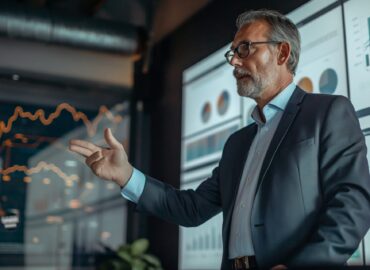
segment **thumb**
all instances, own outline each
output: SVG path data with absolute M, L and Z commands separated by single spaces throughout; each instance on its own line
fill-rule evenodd
M 119 142 L 113 135 L 110 129 L 111 128 L 106 128 L 104 132 L 104 136 L 106 141 L 111 148 L 114 149 L 122 149 L 122 146 Z

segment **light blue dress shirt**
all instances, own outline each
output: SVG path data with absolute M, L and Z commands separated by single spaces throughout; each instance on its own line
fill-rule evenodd
M 247 159 L 245 163 L 243 172 L 238 191 L 232 216 L 229 243 L 229 258 L 236 258 L 242 256 L 251 256 L 255 254 L 254 251 L 251 232 L 251 215 L 253 202 L 260 173 L 263 162 L 273 136 L 275 132 L 288 102 L 295 89 L 295 84 L 291 83 L 266 105 L 262 109 L 264 117 L 266 121 L 263 120 L 256 105 L 251 116 L 253 120 L 257 125 L 257 132 L 250 147 Z
M 256 189 L 258 179 L 264 158 L 267 150 L 288 102 L 295 89 L 296 85 L 292 82 L 273 99 L 263 107 L 263 112 L 266 122 L 263 122 L 256 106 L 253 111 L 251 116 L 258 126 L 257 133 L 252 143 L 244 168 L 234 208 L 231 226 L 229 246 L 229 258 L 234 258 L 247 255 L 254 255 L 254 251 L 251 234 L 250 221 L 252 202 Z M 144 174 L 134 168 L 132 176 L 126 185 L 121 191 L 123 197 L 135 203 L 139 201 L 141 195 L 144 189 L 146 179 Z
M 138 170 L 134 168 L 131 177 L 128 182 L 124 188 L 122 188 L 121 193 L 123 197 L 135 203 L 139 201 L 140 197 L 143 192 L 145 184 L 145 175 L 141 172 Z

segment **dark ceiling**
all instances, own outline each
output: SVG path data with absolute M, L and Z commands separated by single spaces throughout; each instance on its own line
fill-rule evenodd
M 88 70 L 89 78 L 99 81 L 100 77 L 104 78 L 104 84 L 110 82 L 112 76 L 119 79 L 112 81 L 114 85 L 123 85 L 127 88 L 132 87 L 132 64 L 136 59 L 136 52 L 145 58 L 148 52 L 147 48 L 160 41 L 208 4 L 212 0 L 0 0 L 0 40 L 7 57 L 0 59 L 0 78 L 12 78 L 13 73 L 22 74 L 22 80 L 35 74 L 47 75 L 51 78 L 59 78 L 63 82 L 67 78 L 79 81 L 85 81 L 87 76 L 74 72 L 72 77 L 70 70 L 80 71 Z M 81 49 L 88 53 L 92 52 L 91 57 L 112 58 L 109 53 L 120 53 L 113 58 L 122 64 L 119 67 L 122 73 L 108 77 L 104 75 L 107 71 L 97 73 L 84 66 L 87 56 L 83 58 L 77 57 Z M 137 33 L 141 33 L 144 29 L 144 39 L 139 41 L 136 50 L 133 36 Z M 58 70 L 52 69 L 46 64 L 33 65 L 34 62 L 40 63 L 41 60 L 50 63 L 58 62 Z M 48 50 L 44 50 L 45 43 L 49 45 Z M 11 46 L 13 50 L 9 50 L 6 46 Z M 25 58 L 19 55 L 27 54 Z
M 35 8 L 39 8 L 46 9 L 53 12 L 57 12 L 68 15 L 97 18 L 107 20 L 126 23 L 130 25 L 140 27 L 146 30 L 153 42 L 157 42 L 172 31 L 212 0 L 15 0 L 20 4 Z M 10 1 L 14 3 L 14 0 Z

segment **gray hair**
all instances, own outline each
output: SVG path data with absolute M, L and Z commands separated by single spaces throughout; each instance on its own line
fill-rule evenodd
M 253 10 L 247 11 L 239 15 L 236 21 L 236 25 L 239 30 L 242 26 L 261 20 L 265 21 L 269 24 L 270 28 L 269 39 L 276 41 L 284 41 L 290 43 L 291 49 L 290 56 L 287 63 L 287 67 L 292 74 L 295 74 L 299 59 L 300 51 L 300 36 L 297 28 L 295 24 L 288 18 L 279 12 L 272 10 L 260 9 L 262 10 Z

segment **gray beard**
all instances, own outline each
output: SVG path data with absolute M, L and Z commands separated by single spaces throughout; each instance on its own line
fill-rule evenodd
M 263 87 L 261 79 L 257 77 L 252 76 L 249 72 L 240 68 L 235 68 L 233 72 L 234 75 L 237 81 L 237 90 L 239 95 L 244 97 L 248 97 L 254 99 L 261 97 L 263 89 Z M 237 78 L 242 76 L 246 76 L 245 75 L 251 76 L 247 80 L 242 78 L 240 79 Z
M 262 82 L 253 78 L 253 80 L 254 81 L 250 80 L 247 82 L 243 82 L 243 79 L 239 80 L 237 80 L 237 90 L 239 95 L 244 97 L 248 97 L 253 99 L 260 98 L 262 94 L 263 91 Z

